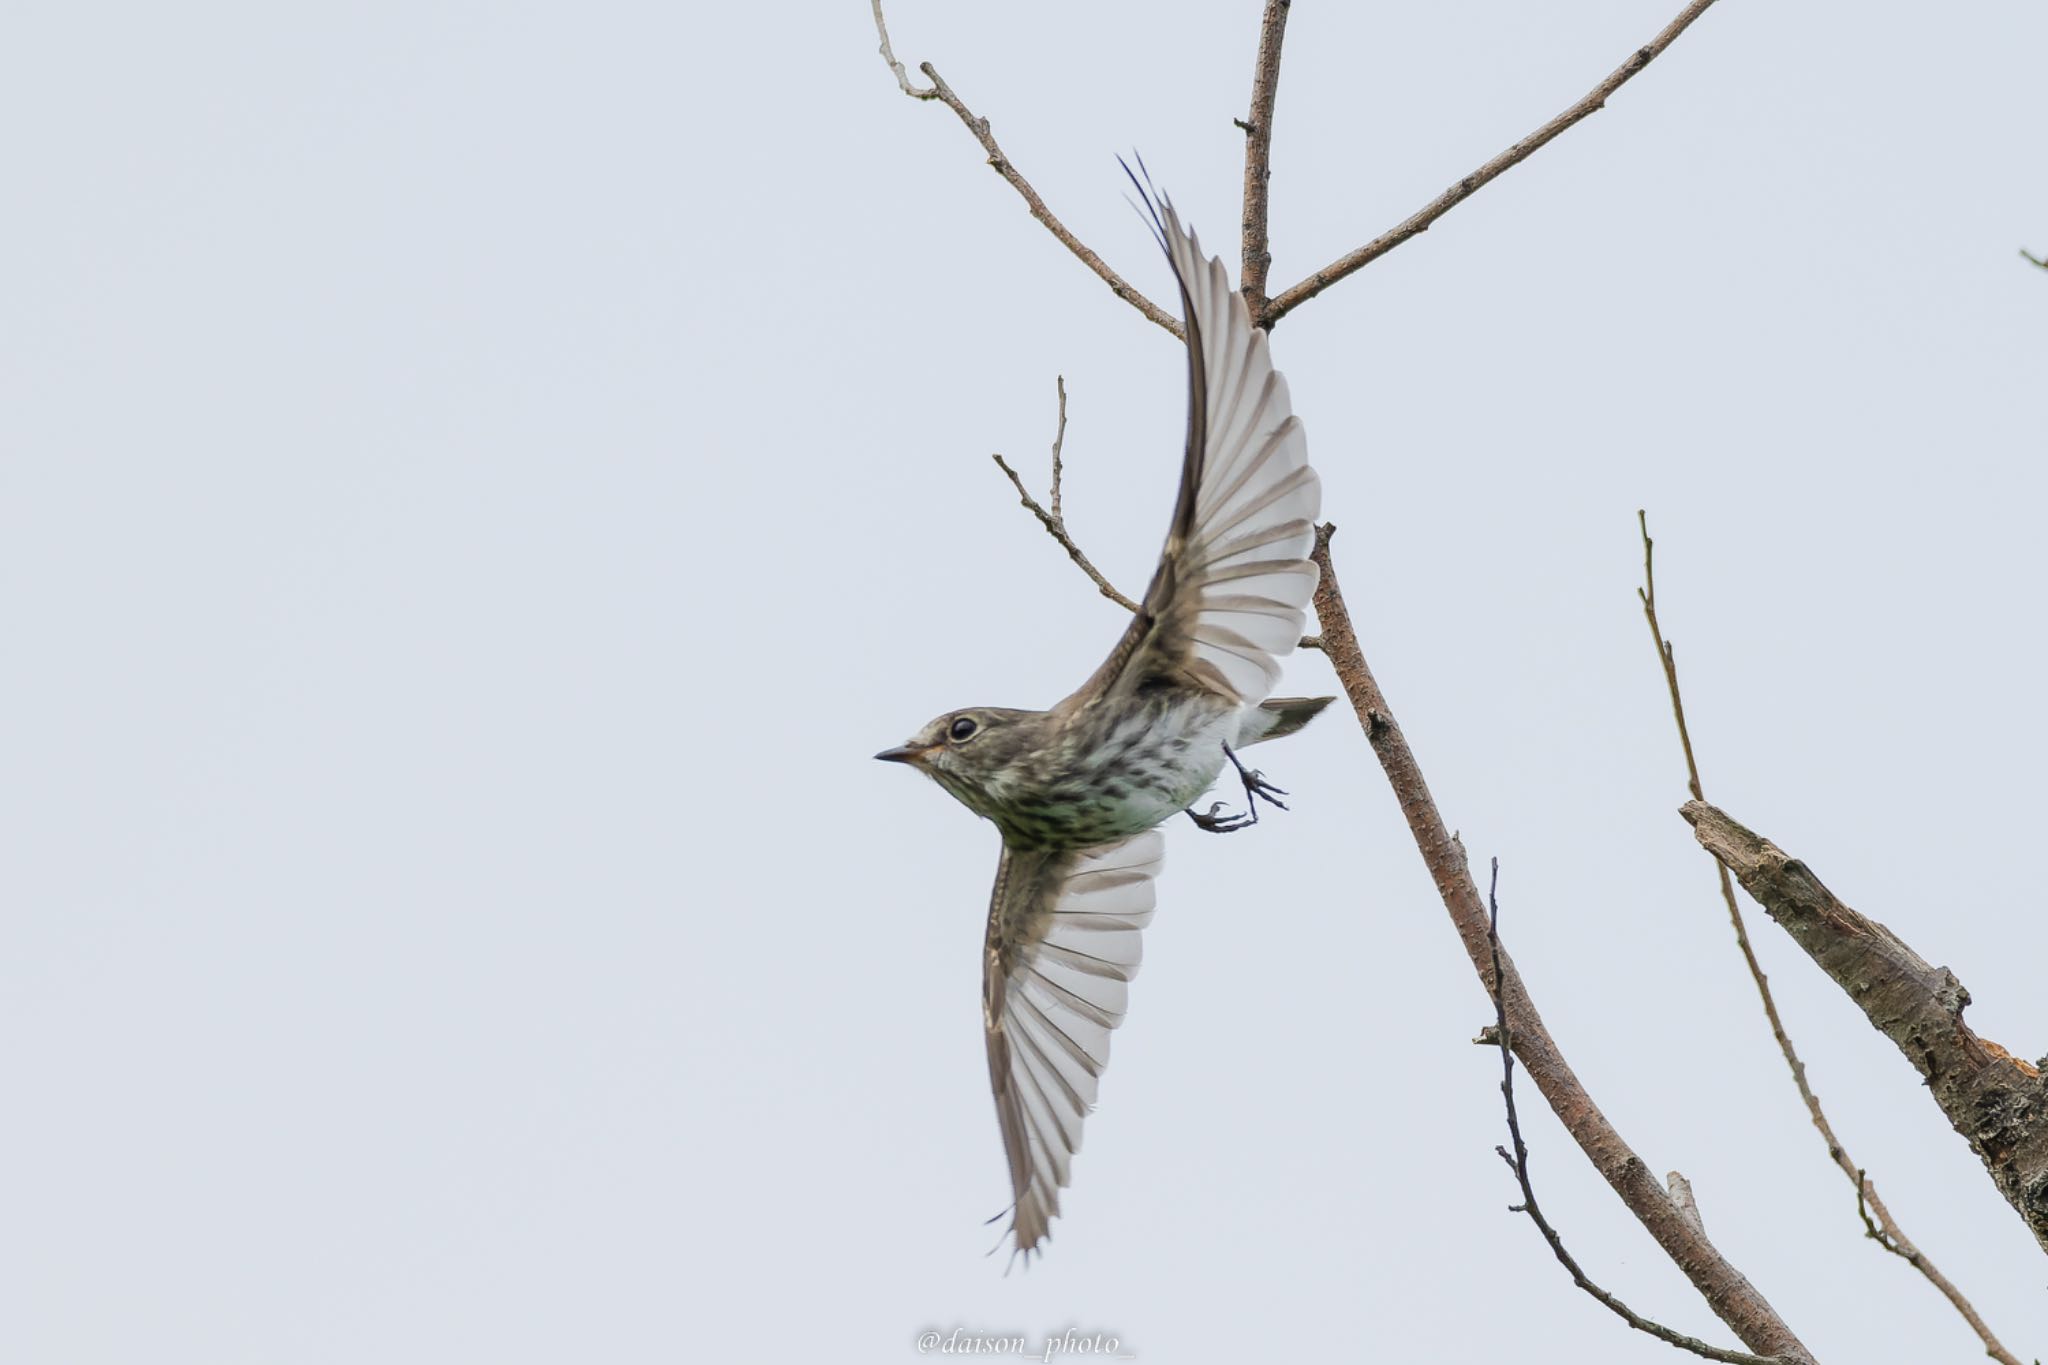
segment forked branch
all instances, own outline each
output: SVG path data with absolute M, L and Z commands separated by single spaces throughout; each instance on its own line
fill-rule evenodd
M 1018 473 L 999 452 L 991 457 L 1016 489 L 1022 503 L 1105 597 L 1133 613 L 1142 610 L 1139 603 L 1120 592 L 1091 561 L 1067 529 L 1062 511 L 1063 446 L 1066 427 L 1066 393 L 1062 376 L 1057 379 L 1058 411 L 1056 434 L 1051 453 L 1051 478 L 1048 505 L 1040 503 L 1027 489 Z M 1307 649 L 1321 649 L 1321 639 L 1317 636 L 1302 636 L 1297 647 Z
M 1140 605 L 1123 594 L 1096 568 L 1066 529 L 1061 508 L 1063 467 L 1063 445 L 1066 426 L 1066 393 L 1062 376 L 1057 379 L 1058 407 L 1057 433 L 1052 446 L 1050 508 L 1040 504 L 1025 487 L 1021 478 L 999 452 L 992 457 L 1016 489 L 1024 506 L 1031 511 L 1053 538 L 1092 581 L 1101 594 L 1134 614 Z
M 1238 122 L 1247 134 L 1242 289 L 1257 324 L 1267 329 L 1303 303 L 1420 233 L 1485 185 L 1603 106 L 1606 100 L 1658 56 L 1715 1 L 1692 0 L 1669 24 L 1580 100 L 1461 179 L 1401 223 L 1270 299 L 1265 294 L 1271 259 L 1268 214 L 1272 118 L 1289 0 L 1266 0 L 1249 117 Z M 870 0 L 882 54 L 903 92 L 914 99 L 944 103 L 982 145 L 990 164 L 1015 189 L 1038 220 L 1117 295 L 1158 326 L 1180 337 L 1181 323 L 1131 285 L 1060 222 L 995 141 L 986 118 L 976 116 L 928 61 L 918 67 L 932 84 L 918 87 L 893 52 L 880 0 Z

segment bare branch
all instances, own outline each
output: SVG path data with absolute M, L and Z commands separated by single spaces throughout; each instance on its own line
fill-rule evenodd
M 1509 957 L 1490 936 L 1490 917 L 1471 878 L 1463 847 L 1447 830 L 1416 760 L 1364 658 L 1341 593 L 1328 546 L 1335 527 L 1320 527 L 1313 556 L 1322 571 L 1315 599 L 1325 651 L 1385 772 L 1445 907 L 1484 986 L 1498 995 L 1505 1021 L 1511 1025 L 1513 1052 L 1591 1163 L 1736 1336 L 1755 1353 L 1810 1364 L 1812 1356 L 1761 1293 L 1732 1265 L 1689 1219 L 1598 1108 L 1557 1047 Z
M 1058 402 L 1058 423 L 1056 437 L 1052 447 L 1052 478 L 1049 509 L 1038 502 L 1026 489 L 1019 475 L 998 452 L 992 457 L 1016 489 L 1022 502 L 1092 581 L 1103 595 L 1133 613 L 1140 610 L 1139 604 L 1118 591 L 1092 563 L 1066 530 L 1061 509 L 1062 455 L 1066 422 L 1066 393 L 1062 375 L 1057 380 Z
M 1513 1087 L 1514 1060 L 1513 1031 L 1500 985 L 1502 978 L 1497 895 L 1499 860 L 1494 858 L 1488 896 L 1488 941 L 1491 968 L 1490 991 L 1496 1010 L 1495 1039 L 1502 1060 L 1502 1092 L 1513 1154 L 1501 1146 L 1494 1149 L 1516 1175 L 1523 1201 L 1509 1210 L 1526 1214 L 1538 1228 L 1557 1259 L 1571 1275 L 1576 1286 L 1621 1318 L 1628 1326 L 1707 1359 L 1738 1365 L 1786 1365 L 1787 1356 L 1765 1357 L 1718 1348 L 1637 1314 L 1616 1296 L 1588 1278 L 1539 1207 L 1529 1168 L 1529 1153 L 1520 1128 Z M 1676 1173 L 1671 1173 L 1672 1201 L 1694 1232 L 1704 1239 L 1704 1233 L 1689 1185 Z
M 1716 862 L 1717 879 L 1739 949 L 1758 992 L 1770 1028 L 1812 1122 L 1824 1140 L 1829 1158 L 1856 1186 L 1859 1212 L 1869 1235 L 1882 1247 L 1908 1261 L 1949 1301 L 1984 1344 L 1987 1354 L 2002 1365 L 2023 1365 L 1990 1330 L 1969 1300 L 1915 1245 L 1899 1227 L 1865 1173 L 1848 1154 L 1808 1082 L 1806 1070 L 1784 1026 L 1771 989 L 1752 946 L 1727 867 Z M 1688 788 L 1694 800 L 1704 801 L 1702 785 L 1690 736 L 1675 663 L 1675 649 L 1663 634 L 1656 610 L 1653 555 L 1654 543 L 1647 530 L 1646 513 L 1639 509 L 1639 526 L 1644 552 L 1644 586 L 1637 591 L 1663 671 L 1686 765 Z
M 1732 871 L 1743 887 L 1902 1052 L 1922 1076 L 1932 1097 L 1984 1164 L 1994 1183 L 2048 1252 L 2048 1085 L 2039 1068 L 1976 1036 L 1961 1017 L 1970 995 L 1950 970 L 1932 967 L 1886 928 L 1837 900 L 1807 867 L 1714 807 L 1696 799 L 1680 809 L 1702 845 Z
M 928 90 L 914 87 L 891 48 L 880 0 L 871 0 L 882 56 L 890 66 L 905 94 L 919 100 L 938 100 L 954 112 L 982 146 L 990 164 L 1023 198 L 1033 217 L 1111 288 L 1112 292 L 1136 308 L 1146 318 L 1179 338 L 1184 334 L 1178 320 L 1155 305 L 1083 243 L 1050 210 L 1041 197 L 1005 155 L 991 133 L 989 121 L 974 114 L 940 76 L 931 63 L 921 63 L 919 69 L 933 83 Z
M 1101 594 L 1134 614 L 1141 610 L 1139 603 L 1124 595 L 1097 569 L 1071 536 L 1066 527 L 1062 510 L 1063 446 L 1066 427 L 1066 393 L 1062 375 L 1056 381 L 1058 397 L 1058 421 L 1051 454 L 1052 474 L 1048 506 L 1042 505 L 1027 491 L 1019 475 L 998 452 L 992 458 L 1018 492 L 1023 506 L 1031 512 L 1095 585 Z M 1301 636 L 1297 648 L 1320 650 L 1324 647 L 1321 636 Z
M 2037 267 L 2048 269 L 2048 260 L 2034 255 L 2022 248 L 2019 254 L 2025 259 Z
M 1268 226 L 1270 163 L 1274 110 L 1280 71 L 1282 42 L 1292 0 L 1267 0 L 1262 21 L 1248 120 L 1237 123 L 1247 134 L 1242 229 L 1242 269 L 1240 290 L 1254 320 L 1262 320 L 1267 302 L 1266 290 L 1271 260 Z
M 1017 473 L 998 452 L 992 458 L 1017 490 L 1023 505 L 1032 512 L 1055 540 L 1094 583 L 1103 595 L 1134 614 L 1140 605 L 1117 590 L 1092 563 L 1066 530 L 1063 518 L 1039 504 L 1025 488 Z
M 1579 101 L 1466 176 L 1397 226 L 1311 275 L 1273 299 L 1260 320 L 1268 327 L 1304 302 L 1413 237 L 1427 230 L 1435 221 L 1486 184 L 1526 158 L 1581 120 L 1604 106 L 1606 99 L 1656 58 L 1712 4 L 1714 0 L 1691 0 L 1675 19 Z

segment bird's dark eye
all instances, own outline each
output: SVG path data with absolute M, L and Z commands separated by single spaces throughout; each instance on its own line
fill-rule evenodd
M 949 728 L 948 732 L 952 740 L 957 742 L 966 740 L 975 734 L 978 728 L 978 723 L 971 717 L 963 716 L 955 719 Z

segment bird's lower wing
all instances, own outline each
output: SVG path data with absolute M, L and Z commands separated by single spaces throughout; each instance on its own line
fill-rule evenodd
M 1124 1016 L 1128 985 L 1141 960 L 1140 932 L 1151 918 L 1165 838 L 1156 828 L 1123 841 L 1082 850 L 1030 851 L 1005 849 L 997 872 L 986 941 L 984 1007 L 990 1074 L 1014 1195 L 1011 1229 L 1018 1252 L 1039 1248 L 1058 1209 L 1058 1192 L 1070 1182 L 1070 1159 L 1080 1146 L 1083 1119 L 1095 1102 L 1098 1079 L 1108 1059 L 1110 1034 Z

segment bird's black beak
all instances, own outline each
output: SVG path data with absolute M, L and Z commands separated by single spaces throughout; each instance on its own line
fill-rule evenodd
M 901 745 L 879 751 L 874 756 L 876 760 L 910 763 L 922 752 L 919 748 L 909 745 Z

